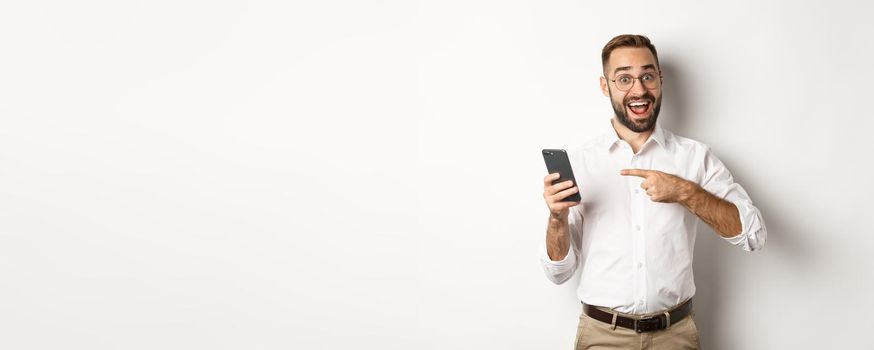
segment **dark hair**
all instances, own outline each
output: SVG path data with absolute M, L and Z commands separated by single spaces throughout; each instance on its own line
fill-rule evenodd
M 606 44 L 602 50 L 602 69 L 606 69 L 606 65 L 613 50 L 623 47 L 631 47 L 648 48 L 652 53 L 654 57 L 656 66 L 660 69 L 657 52 L 655 47 L 647 37 L 642 35 L 623 34 L 615 37 Z

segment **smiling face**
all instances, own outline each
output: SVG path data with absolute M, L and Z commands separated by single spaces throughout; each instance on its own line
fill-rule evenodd
M 656 61 L 651 51 L 644 47 L 621 47 L 613 50 L 604 69 L 605 77 L 601 77 L 601 88 L 604 95 L 610 97 L 615 114 L 619 122 L 632 131 L 639 133 L 652 130 L 656 124 L 661 104 L 661 79 Z M 626 91 L 621 91 L 618 86 L 622 77 L 627 74 L 634 80 L 631 88 Z M 639 78 L 645 80 L 654 78 L 658 80 L 654 88 L 647 88 Z

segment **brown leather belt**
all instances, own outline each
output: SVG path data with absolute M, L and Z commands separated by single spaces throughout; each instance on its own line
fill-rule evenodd
M 584 313 L 592 318 L 613 325 L 615 314 L 615 325 L 634 330 L 638 333 L 650 332 L 664 329 L 688 316 L 692 310 L 692 299 L 690 299 L 668 312 L 647 318 L 638 319 L 621 316 L 613 313 L 604 311 L 595 306 L 590 305 L 583 303 L 583 309 Z M 666 314 L 670 315 L 669 319 Z

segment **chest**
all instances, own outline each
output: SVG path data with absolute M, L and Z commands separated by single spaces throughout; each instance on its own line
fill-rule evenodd
M 644 179 L 636 176 L 621 176 L 620 171 L 624 169 L 642 169 L 657 170 L 699 183 L 702 176 L 702 162 L 697 160 L 694 154 L 658 149 L 633 154 L 630 148 L 619 148 L 611 151 L 595 152 L 582 152 L 574 157 L 573 163 L 576 180 L 579 185 L 584 217 L 592 218 L 608 216 L 618 220 L 626 220 L 633 216 L 639 221 L 648 221 L 647 216 L 665 219 L 675 219 L 685 216 L 686 209 L 677 203 L 654 203 L 640 186 Z

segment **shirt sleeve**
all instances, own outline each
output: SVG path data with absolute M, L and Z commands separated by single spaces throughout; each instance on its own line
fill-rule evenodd
M 581 247 L 582 229 L 582 223 L 583 219 L 578 206 L 570 208 L 568 220 L 569 226 L 570 242 L 568 252 L 562 261 L 553 261 L 549 257 L 545 239 L 543 240 L 540 250 L 540 258 L 543 269 L 548 279 L 556 284 L 562 284 L 572 277 L 577 268 L 578 264 Z
M 749 196 L 742 186 L 734 181 L 729 171 L 721 161 L 715 156 L 708 146 L 704 156 L 704 177 L 701 185 L 706 191 L 735 205 L 738 210 L 742 229 L 741 233 L 733 237 L 723 238 L 734 245 L 742 247 L 745 251 L 756 251 L 763 248 L 767 235 L 766 227 L 760 211 L 753 204 Z

